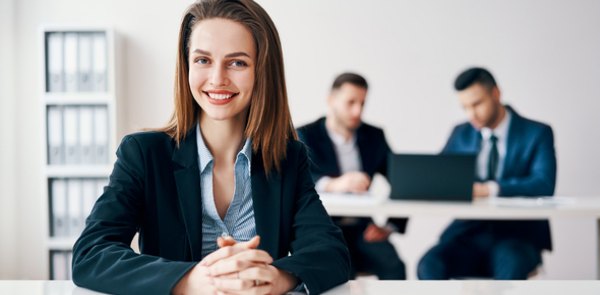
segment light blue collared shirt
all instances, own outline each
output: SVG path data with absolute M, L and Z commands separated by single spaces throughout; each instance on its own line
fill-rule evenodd
M 251 161 L 252 157 L 251 140 L 247 139 L 244 145 L 237 155 L 234 166 L 234 196 L 223 220 L 219 216 L 214 202 L 213 181 L 213 172 L 214 158 L 204 143 L 199 124 L 196 129 L 200 174 L 200 181 L 202 201 L 202 256 L 204 257 L 218 249 L 216 241 L 219 236 L 230 236 L 237 241 L 247 241 L 256 235 L 256 226 L 254 216 L 251 183 Z

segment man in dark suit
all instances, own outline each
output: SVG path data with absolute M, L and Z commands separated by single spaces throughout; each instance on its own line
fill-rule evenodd
M 337 193 L 366 193 L 376 172 L 387 176 L 387 158 L 390 150 L 382 130 L 362 122 L 361 117 L 368 89 L 367 81 L 361 76 L 353 73 L 343 73 L 335 79 L 328 100 L 328 115 L 298 129 L 299 138 L 307 145 L 312 164 L 311 172 L 318 191 Z M 376 226 L 370 218 L 334 218 L 335 223 L 342 229 L 349 248 L 353 267 L 353 278 L 359 272 L 368 272 L 376 274 L 380 279 L 400 280 L 405 278 L 405 267 L 388 238 L 394 229 L 403 232 L 406 225 L 406 219 L 395 219 L 386 227 Z
M 473 186 L 473 198 L 485 198 L 521 196 L 551 196 L 554 192 L 556 177 L 556 163 L 553 134 L 551 126 L 522 117 L 513 108 L 501 104 L 500 91 L 491 73 L 482 68 L 471 68 L 460 74 L 454 82 L 460 102 L 465 110 L 470 121 L 455 127 L 442 153 L 464 153 L 477 154 L 477 175 L 479 179 Z M 455 220 L 443 233 L 438 244 L 428 251 L 419 263 L 417 272 L 420 279 L 446 279 L 460 277 L 492 277 L 496 279 L 527 279 L 541 262 L 541 251 L 552 249 L 549 224 L 547 220 L 484 221 L 480 220 Z

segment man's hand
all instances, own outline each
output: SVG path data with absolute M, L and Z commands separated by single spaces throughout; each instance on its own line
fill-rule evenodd
M 370 242 L 381 242 L 387 240 L 392 231 L 386 228 L 380 227 L 372 223 L 364 230 L 363 237 L 365 241 Z
M 488 186 L 484 183 L 475 182 L 473 186 L 473 198 L 474 200 L 481 199 L 488 197 L 490 192 Z
M 355 193 L 362 193 L 367 192 L 371 183 L 370 177 L 366 174 L 362 172 L 348 172 L 336 178 L 332 178 L 330 182 L 326 185 L 325 190 L 328 192 L 335 192 L 342 193 L 346 192 Z

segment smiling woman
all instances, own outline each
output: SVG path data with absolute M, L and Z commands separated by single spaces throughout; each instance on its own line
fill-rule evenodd
M 104 292 L 123 294 L 214 294 L 218 292 L 240 294 L 281 294 L 296 288 L 317 294 L 346 281 L 349 274 L 348 252 L 339 229 L 332 223 L 320 201 L 311 178 L 306 150 L 296 139 L 288 106 L 281 47 L 277 31 L 268 14 L 254 1 L 205 0 L 194 3 L 186 11 L 180 29 L 175 88 L 175 110 L 168 125 L 164 129 L 127 135 L 116 152 L 118 157 L 107 188 L 95 205 L 82 234 L 74 246 L 73 279 L 77 285 Z M 136 254 L 127 246 L 138 231 L 141 254 Z

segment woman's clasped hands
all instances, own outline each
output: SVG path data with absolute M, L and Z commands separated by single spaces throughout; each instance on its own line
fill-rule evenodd
M 247 242 L 238 242 L 230 237 L 219 237 L 217 241 L 219 249 L 204 258 L 182 278 L 174 289 L 174 294 L 247 294 L 282 294 L 290 290 L 297 284 L 297 280 L 294 276 L 271 265 L 273 259 L 266 251 L 257 249 L 260 242 L 260 237 L 256 236 Z

